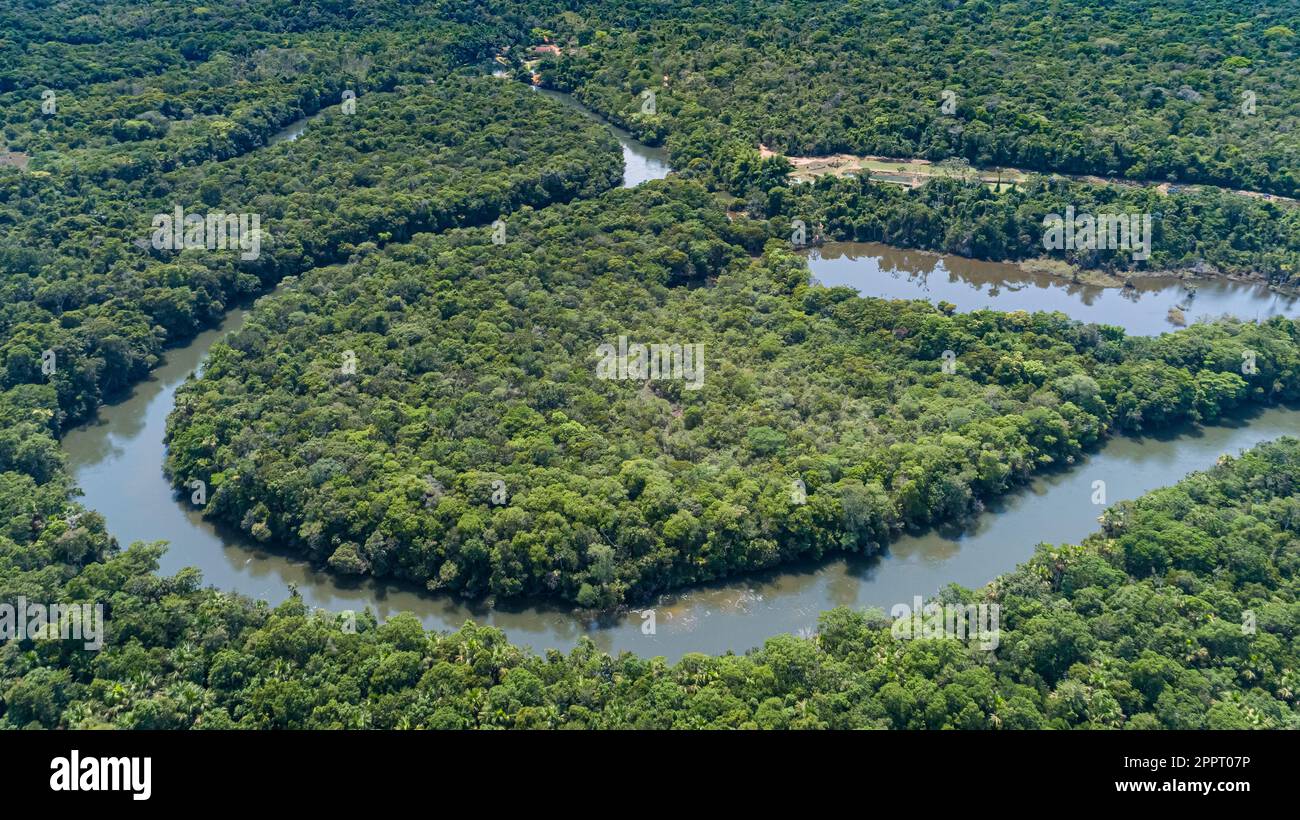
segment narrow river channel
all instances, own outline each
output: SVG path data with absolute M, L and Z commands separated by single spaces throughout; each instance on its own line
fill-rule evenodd
M 1268 409 L 1235 423 L 1144 439 L 1118 438 L 1067 472 L 1044 475 L 1020 492 L 1003 499 L 963 532 L 929 533 L 900 539 L 883 555 L 868 559 L 841 559 L 777 571 L 665 596 L 655 603 L 657 634 L 642 634 L 640 613 L 632 612 L 594 624 L 556 607 L 463 601 L 373 582 L 352 584 L 212 526 L 175 495 L 163 475 L 165 421 L 178 386 L 199 368 L 210 346 L 243 323 L 247 310 L 234 310 L 219 327 L 168 353 L 165 362 L 125 400 L 101 409 L 97 422 L 70 431 L 62 441 L 85 505 L 102 513 L 119 542 L 166 540 L 171 544 L 161 563 L 164 574 L 190 565 L 201 569 L 206 584 L 278 603 L 286 598 L 292 585 L 313 606 L 337 610 L 371 608 L 381 619 L 406 610 L 417 614 L 430 629 L 456 629 L 469 619 L 503 629 L 512 641 L 538 650 L 570 648 L 585 634 L 603 649 L 676 659 L 689 652 L 742 652 L 779 633 L 811 630 L 820 611 L 836 606 L 888 608 L 894 604 L 932 595 L 949 582 L 978 587 L 1029 557 L 1038 541 L 1074 542 L 1096 529 L 1103 506 L 1092 504 L 1094 480 L 1105 480 L 1110 504 L 1177 481 L 1192 471 L 1211 466 L 1222 453 L 1235 453 L 1266 440 L 1300 431 L 1300 410 Z M 887 270 L 895 282 L 931 282 L 942 265 L 943 275 L 970 262 L 877 247 L 853 252 L 861 267 L 843 266 L 835 273 L 811 260 L 816 277 L 827 284 L 850 284 L 883 267 L 868 260 L 890 254 Z M 1040 305 L 1093 321 L 1123 322 L 1092 315 L 1066 294 L 1066 283 L 1035 285 L 1031 304 L 992 295 L 988 304 L 1017 309 Z M 627 163 L 625 186 L 664 176 L 670 171 L 662 152 L 636 143 L 616 129 Z M 916 284 L 896 287 L 896 295 L 927 299 L 932 295 Z M 1257 297 L 1235 291 L 1249 286 L 1224 281 L 1222 291 L 1232 299 Z M 1010 266 L 992 266 L 987 275 L 1010 277 L 1020 272 Z M 824 258 L 838 262 L 849 257 L 823 250 Z M 574 100 L 544 91 L 575 107 Z M 949 295 L 964 310 L 973 306 Z M 1020 293 L 1003 285 L 1000 293 Z
M 1300 317 L 1300 297 L 1279 293 L 1260 283 L 1206 278 L 1185 281 L 1170 277 L 1136 275 L 1129 278 L 1130 287 L 1118 288 L 1075 283 L 1043 273 L 1031 273 L 1012 265 L 891 247 L 877 243 L 831 242 L 809 251 L 808 258 L 813 277 L 824 286 L 850 285 L 863 295 L 893 299 L 921 299 L 954 303 L 961 313 L 985 308 L 1006 311 L 1059 311 L 1077 320 L 1121 326 L 1131 335 L 1154 335 L 1178 329 L 1180 322 L 1171 316 L 1171 309 L 1179 310 L 1184 324 L 1229 315 L 1248 320 L 1263 320 L 1275 315 Z

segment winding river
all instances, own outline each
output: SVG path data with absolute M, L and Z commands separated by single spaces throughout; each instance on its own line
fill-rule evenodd
M 608 122 L 581 104 L 571 94 L 533 87 L 535 91 L 572 109 L 595 121 L 605 124 L 617 139 L 622 149 L 624 164 L 624 176 L 623 187 L 633 187 L 649 180 L 664 178 L 670 173 L 671 167 L 668 162 L 666 150 L 661 147 L 652 147 L 636 141 L 630 133 Z
M 1228 315 L 1251 320 L 1263 320 L 1275 315 L 1300 317 L 1300 297 L 1279 293 L 1260 283 L 1200 278 L 1188 282 L 1170 277 L 1132 275 L 1128 280 L 1130 287 L 1120 288 L 1074 283 L 1048 274 L 1026 272 L 1017 266 L 898 248 L 876 243 L 832 242 L 809 251 L 808 258 L 813 277 L 824 286 L 852 286 L 865 296 L 900 299 L 946 300 L 963 312 L 981 309 L 1040 311 L 1059 311 L 1077 320 L 1121 326 L 1131 335 L 1157 335 L 1181 326 L 1170 310 L 1179 310 L 1183 324 Z
M 310 605 L 335 610 L 371 608 L 381 619 L 406 610 L 417 614 L 429 629 L 456 629 L 469 619 L 503 629 L 512 641 L 538 650 L 571 648 L 585 634 L 603 649 L 676 659 L 689 652 L 743 652 L 775 634 L 814 629 L 818 613 L 833 606 L 880 607 L 931 595 L 949 582 L 977 587 L 1028 558 L 1039 541 L 1074 542 L 1096 529 L 1103 505 L 1093 503 L 1095 480 L 1105 481 L 1108 503 L 1131 498 L 1213 464 L 1219 455 L 1300 430 L 1300 410 L 1269 409 L 1223 426 L 1176 431 L 1162 437 L 1116 439 L 1069 470 L 1043 475 L 1021 491 L 998 501 L 967 530 L 906 536 L 872 559 L 844 558 L 765 573 L 664 596 L 654 603 L 656 634 L 643 634 L 641 613 L 632 612 L 597 621 L 582 620 L 567 609 L 539 605 L 465 601 L 372 581 L 351 584 L 207 523 L 172 490 L 162 473 L 165 421 L 178 386 L 199 369 L 210 346 L 243 323 L 248 311 L 240 308 L 186 346 L 169 351 L 165 362 L 126 399 L 101 409 L 97 422 L 69 431 L 62 441 L 85 505 L 102 513 L 119 542 L 167 540 L 171 546 L 162 559 L 162 573 L 197 566 L 208 584 L 277 603 L 286 598 L 292 585 Z M 1098 321 L 1095 304 L 1120 305 L 1111 292 L 1096 294 L 1058 282 L 1025 283 L 1019 269 L 883 248 L 823 248 L 809 259 L 817 278 L 827 284 L 850 284 L 872 294 L 871 280 L 890 279 L 891 296 L 932 297 L 938 280 L 980 283 L 985 300 L 1000 307 L 1042 306 Z M 626 160 L 625 187 L 668 174 L 664 153 L 639 144 L 616 129 Z M 1223 292 L 1224 307 L 1266 298 L 1233 282 L 1200 287 L 1196 305 L 1212 303 L 1207 291 Z M 1134 332 L 1158 332 L 1169 327 L 1107 314 L 1106 322 L 1131 326 Z M 979 305 L 954 293 L 943 297 L 967 310 Z M 1147 309 L 1163 321 L 1166 310 L 1156 294 Z M 281 133 L 290 140 L 302 132 L 297 122 Z M 1033 301 L 1007 296 L 1028 290 Z M 566 96 L 544 92 L 580 109 Z

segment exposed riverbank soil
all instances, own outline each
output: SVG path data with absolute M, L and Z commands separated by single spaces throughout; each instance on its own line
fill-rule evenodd
M 1300 296 L 1300 289 L 1283 287 L 1268 282 L 1264 277 L 1221 272 L 1209 266 L 1198 269 L 1185 268 L 1158 270 L 1144 270 L 1139 273 L 1125 272 L 1116 274 L 1098 270 L 1083 269 L 1062 260 L 1042 257 L 1013 263 L 1025 272 L 1048 275 L 1075 283 L 1106 288 L 1123 288 L 1131 286 L 1130 279 L 1137 275 L 1147 278 L 1174 279 L 1186 281 L 1193 286 L 1197 283 L 1218 280 L 1228 280 L 1242 283 L 1263 285 L 1274 292 L 1286 295 Z
M 860 175 L 865 171 L 871 180 L 915 188 L 934 177 L 942 176 L 976 179 L 998 190 L 1026 181 L 1032 172 L 1015 168 L 979 168 L 969 165 L 962 160 L 947 160 L 936 163 L 926 159 L 887 157 L 871 155 L 834 154 L 826 156 L 786 156 L 793 168 L 789 177 L 796 182 L 807 182 L 828 174 L 834 176 Z M 1082 175 L 1058 174 L 1068 179 L 1092 184 L 1153 187 L 1162 194 L 1197 191 L 1204 188 L 1220 190 L 1239 195 L 1290 205 L 1300 204 L 1300 200 L 1266 193 L 1198 184 L 1181 185 L 1165 181 L 1160 182 Z M 762 157 L 772 157 L 780 155 L 761 143 L 757 146 Z
M 0 148 L 0 166 L 12 166 L 24 171 L 26 170 L 31 159 L 30 155 L 26 154 L 22 152 L 10 151 Z

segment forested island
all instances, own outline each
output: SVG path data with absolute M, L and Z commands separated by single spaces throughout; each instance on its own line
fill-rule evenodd
M 520 647 L 491 627 L 431 633 L 414 617 L 315 611 L 294 594 L 279 606 L 205 584 L 197 570 L 158 574 L 164 543 L 119 544 L 103 514 L 82 504 L 58 439 L 147 378 L 169 352 L 239 307 L 251 314 L 178 393 L 167 431 L 169 480 L 209 519 L 344 578 L 374 577 L 481 601 L 539 600 L 591 612 L 645 606 L 667 591 L 834 555 L 877 555 L 902 534 L 964 523 L 1044 471 L 1069 469 L 1110 438 L 1210 424 L 1300 400 L 1300 320 L 1222 317 L 1149 338 L 1047 312 L 956 311 L 952 304 L 879 299 L 813 281 L 802 248 L 827 239 L 877 241 L 998 261 L 1042 258 L 1044 217 L 1072 208 L 1153 216 L 1149 258 L 1086 249 L 1058 255 L 1076 270 L 1230 276 L 1288 289 L 1299 275 L 1300 197 L 1300 96 L 1294 18 L 1226 2 L 1006 3 L 672 2 L 518 3 L 250 1 L 236 8 L 198 6 L 169 26 L 151 0 L 49 4 L 18 0 L 0 14 L 0 188 L 0 600 L 104 603 L 104 648 L 33 636 L 0 644 L 0 728 L 1296 728 L 1300 441 L 1289 437 L 1234 454 L 1170 487 L 1110 506 L 1082 544 L 1053 543 L 983 587 L 924 590 L 940 604 L 1000 607 L 999 647 L 899 638 L 888 613 L 841 608 L 822 613 L 815 634 L 774 636 L 749 653 L 664 659 L 605 653 L 585 639 L 571 653 Z M 795 182 L 787 156 L 843 152 L 1024 167 L 1029 177 L 1002 188 L 958 176 L 907 188 L 858 177 Z M 258 214 L 259 251 L 151 243 L 157 215 Z M 622 190 L 619 145 L 606 126 L 527 87 L 561 90 L 670 155 L 673 177 Z M 603 373 L 600 351 L 628 341 L 697 350 L 696 380 Z
M 8 727 L 233 728 L 746 728 L 1296 728 L 1297 563 L 1300 559 L 1300 439 L 1271 443 L 1113 511 L 1100 531 L 1082 545 L 1044 546 L 1032 561 L 980 590 L 945 589 L 942 601 L 997 602 L 1002 608 L 1001 647 L 994 657 L 951 640 L 896 640 L 885 615 L 840 609 L 823 613 L 817 637 L 776 636 L 746 656 L 690 655 L 673 665 L 627 653 L 611 658 L 586 643 L 569 653 L 534 654 L 511 645 L 499 630 L 468 625 L 454 634 L 429 634 L 414 617 L 398 616 L 381 625 L 364 615 L 348 630 L 343 615 L 308 610 L 297 598 L 276 607 L 203 586 L 195 572 L 162 578 L 152 572 L 162 546 L 141 544 L 119 551 L 106 534 L 101 515 L 72 509 L 52 438 L 30 435 L 19 445 L 9 416 L 1 445 L 4 510 L 33 499 L 44 522 L 37 534 L 25 516 L 9 518 L 0 546 L 4 596 L 108 602 L 111 614 L 103 652 L 93 653 L 61 640 L 4 645 L 1 725 Z M 1247 612 L 1259 629 L 1248 637 L 1240 628 Z
M 1300 326 L 1293 322 L 1202 324 L 1152 340 L 1047 314 L 950 314 L 924 303 L 858 299 L 851 290 L 810 286 L 805 265 L 787 246 L 728 218 L 696 184 L 667 181 L 510 216 L 507 241 L 494 245 L 487 230 L 453 230 L 385 250 L 345 266 L 316 269 L 260 304 L 249 325 L 214 351 L 203 378 L 181 389 L 170 427 L 169 469 L 179 486 L 198 478 L 212 490 L 206 510 L 271 543 L 290 544 L 341 572 L 399 576 L 428 586 L 479 595 L 555 595 L 587 607 L 643 602 L 656 591 L 842 550 L 874 553 L 900 531 L 963 518 L 1041 468 L 1068 464 L 1112 432 L 1153 431 L 1188 421 L 1211 421 L 1251 403 L 1300 400 Z M 649 339 L 677 338 L 703 345 L 708 368 L 701 390 L 673 380 L 638 385 L 598 379 L 594 350 L 626 327 Z M 1255 352 L 1255 374 L 1242 375 L 1245 351 Z M 791 499 L 796 479 L 807 497 Z

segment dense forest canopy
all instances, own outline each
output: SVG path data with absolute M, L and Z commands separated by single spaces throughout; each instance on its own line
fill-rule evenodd
M 117 544 L 99 513 L 80 506 L 57 436 L 148 375 L 167 350 L 259 294 L 247 324 L 181 392 L 169 426 L 171 479 L 209 484 L 205 513 L 341 574 L 392 577 L 473 596 L 540 596 L 587 608 L 619 607 L 668 589 L 832 552 L 875 552 L 902 531 L 964 519 L 1043 468 L 1068 465 L 1107 436 L 1214 420 L 1251 406 L 1300 399 L 1300 324 L 1223 320 L 1146 340 L 1056 314 L 1002 313 L 861 298 L 849 289 L 817 287 L 788 241 L 791 219 L 805 219 L 816 237 L 869 239 L 1003 260 L 1037 255 L 1044 214 L 1068 205 L 1152 212 L 1159 241 L 1142 267 L 1214 270 L 1292 284 L 1300 274 L 1300 208 L 1217 190 L 1181 193 L 1053 178 L 1062 172 L 1300 195 L 1300 112 L 1294 14 L 1285 4 L 1094 2 L 791 2 L 267 0 L 179 8 L 156 0 L 14 0 L 0 11 L 0 598 L 105 604 L 105 649 L 32 637 L 0 644 L 0 728 L 582 727 L 697 728 L 1296 728 L 1300 441 L 1273 442 L 1110 511 L 1084 544 L 1051 546 L 981 590 L 944 589 L 938 601 L 1001 606 L 1003 637 L 994 653 L 951 640 L 899 640 L 884 614 L 832 610 L 813 636 L 778 636 L 745 657 L 690 655 L 677 663 L 578 649 L 534 654 L 473 623 L 450 635 L 428 634 L 411 615 L 350 622 L 292 599 L 279 607 L 208 587 L 196 571 L 157 575 L 163 544 Z M 935 180 L 910 192 L 853 178 L 792 185 L 787 160 L 760 154 L 759 142 L 787 154 L 854 152 L 1016 165 L 1041 173 L 998 194 L 975 182 Z M 266 236 L 258 258 L 151 246 L 151 220 L 174 209 L 259 213 Z M 484 76 L 490 66 L 565 91 L 669 152 L 680 177 L 620 191 L 618 145 L 604 128 L 510 80 Z M 600 349 L 621 339 L 698 350 L 696 380 L 603 378 Z M 1081 267 L 1133 268 L 1114 256 L 1074 253 Z M 280 128 L 315 114 L 299 140 L 269 144 Z
M 71 520 L 64 475 L 34 477 L 35 463 L 7 426 L 0 438 L 0 510 L 32 498 L 45 523 L 36 532 L 25 517 L 10 517 L 0 538 L 0 598 L 106 601 L 110 614 L 104 651 L 91 654 L 72 641 L 17 641 L 0 646 L 0 727 L 236 728 L 1007 728 L 1295 728 L 1300 608 L 1295 587 L 1300 557 L 1300 440 L 1273 442 L 1111 512 L 1103 530 L 1079 546 L 1043 546 L 1033 560 L 981 590 L 946 589 L 938 601 L 996 603 L 1001 607 L 1000 648 L 991 654 L 957 640 L 900 640 L 882 612 L 825 612 L 814 637 L 776 636 L 748 656 L 690 655 L 677 662 L 602 654 L 587 641 L 569 653 L 534 654 L 510 645 L 498 630 L 470 625 L 450 634 L 430 634 L 410 615 L 378 624 L 367 614 L 350 631 L 343 616 L 309 610 L 297 597 L 275 608 L 202 586 L 195 571 L 164 579 L 153 573 L 161 546 L 138 544 L 120 553 L 104 533 L 102 517 L 88 511 Z M 45 437 L 44 451 L 57 454 L 57 444 Z
M 53 350 L 62 364 L 53 376 L 63 414 L 75 421 L 93 413 L 100 402 L 141 377 L 157 360 L 165 343 L 187 338 L 231 307 L 282 278 L 419 231 L 468 224 L 487 224 L 516 207 L 566 199 L 616 185 L 620 174 L 618 147 L 605 129 L 514 84 L 481 76 L 364 95 L 351 116 L 332 105 L 302 137 L 230 159 L 148 175 L 94 196 L 103 210 L 86 211 L 83 185 L 60 174 L 12 174 L 0 180 L 0 219 L 16 227 L 0 245 L 0 257 L 9 274 L 0 285 L 0 384 L 8 386 L 41 380 L 42 351 Z M 150 246 L 152 217 L 178 207 L 199 214 L 215 211 L 260 214 L 264 236 L 259 258 L 245 262 L 238 253 L 162 252 Z
M 669 588 L 840 550 L 874 553 L 900 530 L 964 517 L 1045 465 L 1066 465 L 1112 431 L 1156 430 L 1187 421 L 1211 420 L 1248 402 L 1300 399 L 1300 330 L 1294 322 L 1202 324 L 1152 341 L 1049 314 L 951 314 L 921 302 L 888 302 L 810 285 L 804 261 L 777 240 L 752 257 L 764 235 L 726 216 L 694 183 L 667 181 L 510 216 L 508 239 L 496 245 L 486 230 L 449 232 L 390 247 L 346 266 L 314 270 L 261 303 L 244 329 L 215 349 L 202 378 L 180 390 L 170 428 L 169 469 L 178 486 L 199 479 L 215 490 L 206 511 L 270 543 L 289 544 L 343 572 L 393 576 L 477 595 L 557 595 L 585 606 L 610 606 Z M 704 373 L 698 390 L 687 380 L 620 381 L 599 378 L 597 349 L 622 337 L 645 343 L 701 345 Z M 1240 370 L 1247 349 L 1263 364 L 1250 376 Z M 807 488 L 807 502 L 790 498 L 796 479 Z
M 1295 19 L 1281 8 L 1248 13 L 1233 3 L 1037 3 L 736 2 L 720 4 L 662 3 L 632 19 L 563 14 L 547 33 L 562 53 L 544 56 L 538 69 L 542 84 L 568 91 L 648 141 L 664 141 L 681 172 L 738 196 L 752 215 L 802 219 L 827 238 L 877 240 L 992 259 L 1023 259 L 1044 255 L 1042 222 L 1046 214 L 1104 206 L 1153 215 L 1157 234 L 1150 260 L 1087 251 L 1062 255 L 1080 268 L 1216 270 L 1294 283 L 1300 275 L 1300 208 L 1213 190 L 1159 194 L 1153 188 L 1037 179 L 997 196 L 978 183 L 930 183 L 913 192 L 856 180 L 824 180 L 811 190 L 791 190 L 784 158 L 761 156 L 760 144 L 790 155 L 847 153 L 1017 166 L 1044 173 L 1088 174 L 1158 183 L 1197 182 L 1295 197 L 1300 181 L 1300 93 L 1289 67 L 1296 59 Z M 643 103 L 653 93 L 653 112 Z
M 861 179 L 824 177 L 812 185 L 776 186 L 750 197 L 752 214 L 769 218 L 788 235 L 792 219 L 816 227 L 824 239 L 875 241 L 993 260 L 1057 259 L 1084 268 L 1123 274 L 1154 270 L 1253 276 L 1293 288 L 1300 279 L 1300 206 L 1258 200 L 1212 189 L 1166 195 L 1152 188 L 1098 185 L 1035 175 L 1012 189 L 996 194 L 984 185 L 948 179 L 933 179 L 914 191 Z M 1044 217 L 1072 212 L 1083 214 L 1150 215 L 1149 259 L 1106 247 L 1047 252 L 1044 247 Z
M 955 155 L 983 165 L 1016 165 L 1038 170 L 1218 184 L 1287 195 L 1300 191 L 1300 81 L 1292 70 L 1298 45 L 1295 12 L 1285 3 L 1243 5 L 1226 0 L 1010 2 L 890 2 L 826 0 L 696 3 L 596 3 L 596 7 L 641 8 L 643 15 L 560 14 L 551 33 L 568 52 L 550 65 L 546 77 L 651 137 L 673 134 L 669 144 L 684 158 L 694 159 L 693 139 L 713 128 L 792 154 L 854 153 L 941 158 Z M 642 115 L 638 96 L 647 87 L 657 93 L 656 115 Z M 1242 112 L 1243 92 L 1253 92 L 1254 113 Z M 951 115 L 941 108 L 946 90 L 955 96 Z

